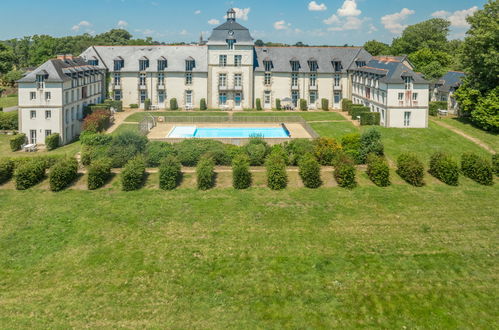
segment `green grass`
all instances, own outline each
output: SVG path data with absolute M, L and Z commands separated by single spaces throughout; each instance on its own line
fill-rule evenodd
M 499 134 L 485 131 L 472 125 L 471 122 L 465 119 L 453 118 L 442 118 L 440 119 L 434 118 L 435 121 L 441 121 L 458 129 L 472 137 L 477 138 L 485 144 L 492 148 L 496 153 L 499 152 Z
M 354 133 L 358 133 L 360 129 L 356 127 L 350 122 L 346 121 L 344 122 L 318 123 L 311 123 L 310 125 L 320 136 L 325 137 L 330 137 L 338 139 L 347 134 Z
M 69 156 L 73 156 L 80 151 L 81 145 L 79 141 L 66 145 L 51 151 L 41 151 L 29 153 L 21 151 L 13 152 L 11 151 L 10 146 L 9 139 L 10 141 L 11 136 L 5 135 L 0 135 L 0 157 L 30 157 L 44 155 L 59 155 L 63 154 Z
M 18 105 L 18 98 L 17 96 L 15 97 L 0 97 L 0 107 L 4 108 L 16 106 Z
M 244 112 L 237 112 L 233 115 L 237 117 L 252 116 L 269 116 L 273 117 L 278 116 L 278 117 L 285 116 L 302 116 L 305 120 L 310 121 L 338 120 L 347 120 L 343 116 L 336 112 L 268 112 L 254 111 L 250 112 L 250 111 Z
M 144 117 L 152 115 L 157 117 L 160 116 L 184 116 L 188 117 L 193 116 L 228 116 L 227 112 L 223 112 L 205 111 L 187 112 L 183 111 L 159 112 L 138 112 L 131 115 L 126 118 L 125 122 L 140 122 Z
M 135 124 L 125 123 L 126 124 L 122 124 L 111 134 L 114 135 L 119 134 L 125 132 L 133 131 L 134 132 L 138 132 L 138 130 L 139 124 Z
M 125 193 L 107 189 L 92 192 L 73 190 L 55 193 L 33 189 L 23 192 L 0 190 L 0 306 L 0 320 L 3 328 L 121 327 L 138 328 L 478 328 L 488 329 L 497 322 L 498 269 L 497 258 L 497 202 L 499 195 L 498 187 L 484 187 L 468 181 L 456 188 L 436 184 L 421 188 L 398 185 L 386 188 L 364 186 L 351 191 L 338 188 L 306 189 L 289 189 L 279 192 L 256 188 L 245 191 L 218 189 L 206 192 L 185 189 L 169 192 L 145 189 L 137 192 Z

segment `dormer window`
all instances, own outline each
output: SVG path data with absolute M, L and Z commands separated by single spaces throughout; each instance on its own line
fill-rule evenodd
M 234 50 L 235 47 L 234 46 L 236 42 L 235 38 L 233 37 L 233 33 L 235 32 L 231 31 L 229 33 L 229 38 L 226 40 L 228 47 L 229 50 Z M 232 32 L 232 36 L 231 34 Z
M 263 61 L 264 67 L 266 72 L 268 72 L 272 71 L 273 67 L 273 62 L 269 59 L 267 59 Z
M 124 58 L 118 57 L 114 59 L 114 71 L 118 71 L 122 69 L 124 67 L 125 63 L 123 59 Z
M 166 59 L 163 57 L 158 60 L 157 65 L 158 71 L 163 71 L 167 68 L 168 64 Z
M 412 77 L 408 76 L 404 76 L 402 77 L 404 81 L 405 89 L 408 90 L 412 89 L 412 84 L 413 80 Z
M 149 69 L 149 61 L 146 57 L 142 57 L 139 61 L 139 71 L 145 71 L 148 67 Z
M 299 72 L 300 68 L 300 64 L 298 60 L 291 60 L 291 67 L 293 72 Z
M 36 77 L 37 84 L 37 88 L 44 88 L 45 86 L 45 81 L 48 77 L 48 75 L 46 71 L 44 69 L 43 71 L 37 74 Z
M 187 59 L 186 60 L 186 71 L 193 71 L 193 70 L 195 67 L 195 60 L 191 57 Z
M 341 72 L 343 68 L 342 69 L 342 65 L 341 61 L 332 61 L 332 65 L 333 65 L 334 72 Z
M 317 60 L 314 59 L 310 59 L 308 62 L 309 68 L 311 72 L 317 72 L 318 68 L 318 65 Z
M 357 67 L 361 67 L 366 66 L 366 62 L 362 60 L 356 60 L 355 62 L 357 66 Z

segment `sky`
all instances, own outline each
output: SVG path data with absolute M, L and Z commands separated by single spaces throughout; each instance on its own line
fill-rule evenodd
M 468 27 L 465 17 L 482 8 L 487 0 L 326 0 L 322 1 L 298 0 L 237 0 L 233 1 L 205 0 L 180 1 L 176 0 L 65 0 L 16 0 L 2 4 L 3 15 L 0 21 L 0 40 L 15 38 L 37 34 L 46 34 L 59 37 L 86 33 L 95 34 L 102 33 L 114 28 L 125 28 L 136 38 L 151 37 L 155 40 L 164 42 L 197 41 L 201 33 L 208 39 L 211 30 L 225 20 L 224 16 L 228 8 L 235 7 L 239 23 L 249 28 L 254 39 L 292 44 L 299 41 L 313 45 L 362 45 L 366 41 L 374 39 L 389 43 L 395 37 L 400 35 L 404 27 L 435 17 L 443 17 L 451 21 L 450 39 L 463 38 Z

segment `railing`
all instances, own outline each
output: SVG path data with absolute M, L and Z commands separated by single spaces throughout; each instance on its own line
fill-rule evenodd
M 139 124 L 139 131 L 141 134 L 146 136 L 150 131 L 150 130 L 156 126 L 156 121 L 155 117 L 151 116 L 147 116 L 143 118 Z

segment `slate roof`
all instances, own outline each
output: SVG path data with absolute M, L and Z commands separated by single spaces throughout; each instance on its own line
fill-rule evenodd
M 100 69 L 99 68 L 88 64 L 83 58 L 76 57 L 71 60 L 52 59 L 47 61 L 32 71 L 29 72 L 17 82 L 22 83 L 31 83 L 36 82 L 36 75 L 43 75 L 48 76 L 45 80 L 45 82 L 54 83 L 61 83 L 72 79 L 69 75 L 73 73 L 92 71 Z
M 355 61 L 358 60 L 368 62 L 372 57 L 365 49 L 358 47 L 255 47 L 255 72 L 262 72 L 266 70 L 262 61 L 270 59 L 273 64 L 272 72 L 292 72 L 291 61 L 298 61 L 300 64 L 300 69 L 298 72 L 304 73 L 311 72 L 308 62 L 311 60 L 316 60 L 318 65 L 317 73 L 335 73 L 332 61 L 341 61 L 342 65 L 342 72 L 346 72 L 350 69 L 356 67 Z
M 235 21 L 237 20 L 228 18 L 226 22 L 215 28 L 212 33 L 208 40 L 208 45 L 215 45 L 226 44 L 228 39 L 232 39 L 236 40 L 236 44 L 243 45 L 253 45 L 254 41 L 248 29 Z M 228 11 L 228 14 L 236 12 L 232 9 Z
M 371 73 L 376 74 L 382 76 L 379 82 L 395 84 L 396 83 L 404 83 L 403 77 L 407 76 L 413 78 L 413 83 L 420 84 L 428 84 L 429 82 L 423 78 L 421 74 L 415 72 L 408 67 L 403 63 L 393 58 L 388 60 L 384 58 L 374 58 L 365 64 L 366 66 L 354 69 L 353 71 L 360 72 Z
M 146 57 L 150 62 L 149 67 L 144 72 L 157 72 L 157 61 L 166 59 L 169 62 L 164 72 L 185 72 L 186 68 L 185 61 L 191 58 L 195 60 L 195 68 L 191 71 L 196 72 L 207 72 L 207 47 L 195 45 L 181 46 L 174 46 L 154 45 L 152 46 L 93 46 L 84 51 L 81 56 L 86 59 L 96 56 L 99 58 L 99 67 L 114 72 L 114 59 L 121 58 L 124 60 L 124 66 L 119 72 L 139 72 L 139 59 Z
M 463 78 L 465 77 L 465 73 L 456 71 L 448 71 L 437 83 L 439 92 L 450 92 L 450 90 L 459 87 Z

